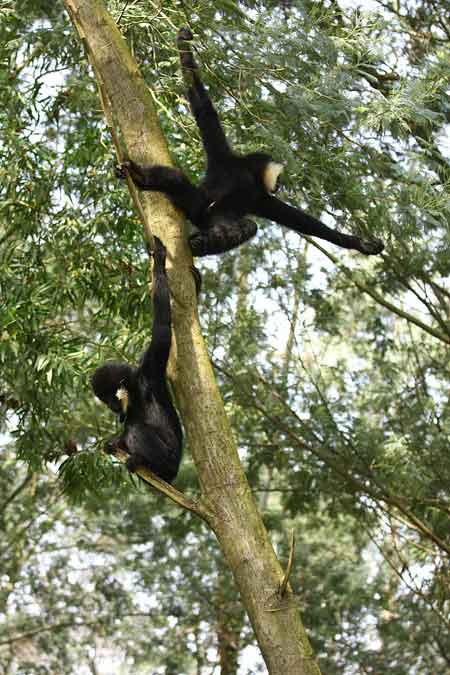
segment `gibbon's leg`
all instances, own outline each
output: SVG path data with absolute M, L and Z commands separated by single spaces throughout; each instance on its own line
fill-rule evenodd
M 193 38 L 191 31 L 185 27 L 178 31 L 177 41 L 183 78 L 187 87 L 187 96 L 201 135 L 205 151 L 209 159 L 214 160 L 219 154 L 230 154 L 231 151 L 216 111 L 208 95 L 198 74 L 198 67 L 194 59 L 189 43 Z
M 145 454 L 135 453 L 131 454 L 126 463 L 128 470 L 133 473 L 140 467 L 147 468 L 152 471 L 163 480 L 169 483 L 173 481 L 177 474 L 181 457 L 177 457 L 175 452 L 169 451 L 165 445 L 155 436 L 154 436 L 150 445 L 146 445 Z
M 147 191 L 159 191 L 164 193 L 171 199 L 173 203 L 185 213 L 190 220 L 194 221 L 202 211 L 204 207 L 204 199 L 197 188 L 189 181 L 182 171 L 176 168 L 158 165 L 150 167 L 142 167 L 131 160 L 128 160 L 117 166 L 115 172 L 117 177 L 122 179 L 126 178 L 127 171 L 139 189 Z
M 230 250 L 239 246 L 253 237 L 257 231 L 257 227 L 254 222 L 246 218 L 239 218 L 233 214 L 219 213 L 210 219 L 211 220 L 207 229 L 202 229 L 190 236 L 189 242 L 193 256 L 203 256 L 211 254 L 220 254 Z
M 325 240 L 344 248 L 357 250 L 366 255 L 373 255 L 381 253 L 384 248 L 384 244 L 379 239 L 363 240 L 356 236 L 343 234 L 326 226 L 318 220 L 307 214 L 301 210 L 290 206 L 273 196 L 268 196 L 260 201 L 254 214 L 276 222 L 289 228 L 299 233 L 317 237 Z

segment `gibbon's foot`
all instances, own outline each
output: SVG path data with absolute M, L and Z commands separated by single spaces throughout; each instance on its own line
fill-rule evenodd
M 193 40 L 193 35 L 189 28 L 183 27 L 179 29 L 177 36 L 177 40 L 180 41 L 189 41 Z
M 384 246 L 383 242 L 377 239 L 371 240 L 359 240 L 359 245 L 358 250 L 362 253 L 368 255 L 375 255 L 379 254 L 384 250 Z
M 195 285 L 197 298 L 199 297 L 201 291 L 202 285 L 202 279 L 201 275 L 199 271 L 195 266 L 191 266 L 190 270 L 194 278 Z
M 122 180 L 125 180 L 129 174 L 130 161 L 125 161 L 121 164 L 117 164 L 115 167 L 114 171 L 116 178 L 118 178 Z

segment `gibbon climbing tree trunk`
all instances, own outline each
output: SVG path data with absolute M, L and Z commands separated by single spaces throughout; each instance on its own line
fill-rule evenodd
M 184 219 L 162 194 L 148 192 L 139 196 L 146 238 L 150 241 L 152 233 L 160 237 L 168 250 L 168 271 L 173 299 L 173 341 L 169 365 L 169 375 L 198 473 L 202 494 L 195 508 L 215 533 L 228 564 L 232 571 L 269 672 L 278 675 L 316 675 L 321 674 L 302 624 L 297 603 L 274 552 L 239 460 L 236 447 L 199 326 L 194 286 L 190 268 L 192 260 L 186 241 Z M 85 46 L 96 78 L 112 132 L 120 136 L 122 144 L 129 156 L 138 163 L 171 165 L 171 160 L 158 120 L 151 95 L 115 23 L 101 0 L 64 0 L 72 21 Z M 183 506 L 181 494 L 178 503 Z

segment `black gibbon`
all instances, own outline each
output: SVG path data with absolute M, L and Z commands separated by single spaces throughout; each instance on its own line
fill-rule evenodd
M 278 178 L 284 167 L 269 155 L 261 152 L 242 155 L 233 152 L 228 143 L 216 111 L 202 83 L 189 43 L 193 36 L 187 28 L 179 30 L 177 40 L 183 77 L 187 87 L 187 96 L 201 135 L 207 159 L 206 176 L 196 188 L 179 169 L 163 166 L 142 167 L 130 160 L 117 167 L 116 173 L 119 178 L 124 178 L 127 171 L 138 188 L 145 190 L 154 190 L 164 192 L 178 208 L 182 210 L 198 230 L 189 239 L 193 255 L 198 256 L 222 253 L 238 246 L 256 234 L 257 225 L 245 216 L 251 214 L 274 221 L 299 233 L 318 237 L 344 248 L 355 249 L 367 255 L 378 254 L 384 249 L 383 243 L 377 239 L 363 240 L 356 236 L 344 234 L 332 229 L 299 209 L 290 206 L 273 196 L 278 186 Z
M 168 483 L 172 482 L 177 474 L 181 459 L 183 437 L 180 421 L 171 399 L 166 380 L 166 368 L 171 345 L 171 321 L 170 292 L 165 267 L 166 249 L 158 238 L 154 237 L 155 244 L 153 278 L 153 321 L 151 342 L 142 357 L 138 368 L 125 363 L 110 362 L 98 368 L 93 375 L 91 383 L 95 395 L 119 416 L 124 425 L 123 434 L 108 441 L 105 450 L 113 455 L 117 448 L 124 450 L 130 455 L 125 466 L 133 473 L 138 467 L 146 467 Z

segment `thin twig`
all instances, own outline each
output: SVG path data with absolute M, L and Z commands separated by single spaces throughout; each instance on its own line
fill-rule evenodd
M 290 552 L 289 557 L 288 563 L 285 574 L 279 588 L 279 594 L 282 598 L 286 591 L 289 578 L 293 567 L 295 555 L 295 533 L 293 528 L 291 534 Z
M 126 0 L 119 16 L 116 22 L 118 26 L 119 26 L 125 12 L 129 4 L 130 0 Z
M 8 506 L 26 487 L 31 480 L 34 474 L 29 473 L 25 478 L 19 485 L 5 500 L 0 506 L 0 515 Z

